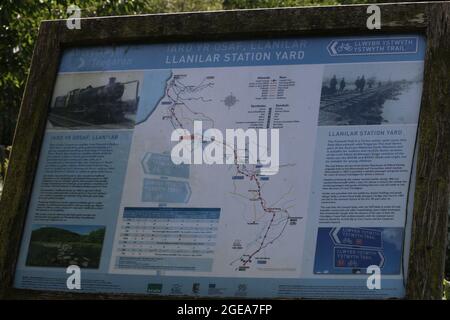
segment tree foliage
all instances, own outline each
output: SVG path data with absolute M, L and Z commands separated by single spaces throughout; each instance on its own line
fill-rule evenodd
M 82 17 L 97 16 L 122 15 L 130 15 L 142 13 L 156 13 L 229 9 L 261 8 L 295 6 L 326 5 L 364 3 L 368 0 L 232 0 L 108 0 L 104 1 L 96 0 L 81 0 L 77 1 L 65 0 L 3 0 L 0 5 L 0 145 L 11 145 L 15 124 L 26 79 L 34 45 L 40 21 L 51 19 L 64 19 L 68 17 L 67 9 L 70 4 L 76 3 L 82 10 Z
M 67 8 L 74 1 L 60 0 L 3 0 L 0 6 L 0 145 L 8 145 L 12 143 L 13 133 L 23 91 L 27 76 L 32 53 L 40 22 L 49 19 L 64 19 L 68 17 Z M 187 1 L 179 0 L 143 0 L 115 1 L 83 0 L 76 3 L 82 10 L 82 17 L 97 16 L 122 15 L 130 15 L 144 13 L 209 10 L 222 8 L 222 0 L 191 0 Z

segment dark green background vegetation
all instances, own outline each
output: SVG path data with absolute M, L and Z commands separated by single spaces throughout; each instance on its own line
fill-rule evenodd
M 327 0 L 323 1 L 313 0 L 186 0 L 145 0 L 111 1 L 89 0 L 76 1 L 72 0 L 2 0 L 0 6 L 0 145 L 11 145 L 17 116 L 35 41 L 39 27 L 40 21 L 50 19 L 64 19 L 68 18 L 67 7 L 71 4 L 77 4 L 82 10 L 82 17 L 95 16 L 126 15 L 145 13 L 196 11 L 251 8 L 283 7 L 291 6 L 349 4 L 367 2 L 363 0 Z

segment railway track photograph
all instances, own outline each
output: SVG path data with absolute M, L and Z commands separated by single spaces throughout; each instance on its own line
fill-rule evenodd
M 136 72 L 109 72 L 104 73 L 75 73 L 61 74 L 57 80 L 48 118 L 48 127 L 52 129 L 67 129 L 71 130 L 92 129 L 126 129 L 133 128 L 135 124 L 135 119 L 139 101 L 139 96 L 140 84 L 142 83 L 141 74 Z
M 380 67 L 380 64 L 367 63 L 331 65 L 325 67 L 322 86 L 319 116 L 319 126 L 356 125 L 406 124 L 417 122 L 419 109 L 417 105 L 420 101 L 422 86 L 423 62 L 403 62 L 401 63 L 386 63 L 386 66 Z

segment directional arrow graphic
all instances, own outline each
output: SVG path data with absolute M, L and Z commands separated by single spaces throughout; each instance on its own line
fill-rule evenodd
M 181 164 L 177 165 L 173 163 L 169 154 L 147 153 L 142 160 L 141 164 L 145 173 L 148 174 L 164 176 L 170 177 L 189 178 L 189 166 L 185 164 Z
M 330 56 L 350 56 L 363 55 L 386 54 L 395 54 L 416 53 L 418 49 L 418 37 L 384 37 L 382 38 L 370 38 L 348 39 L 341 39 L 331 40 L 327 46 L 327 50 Z
M 339 227 L 337 228 L 332 228 L 330 232 L 330 236 L 335 245 L 344 246 L 372 247 L 373 248 L 382 248 L 382 234 L 381 230 L 366 229 L 362 228 Z
M 175 203 L 186 203 L 189 201 L 191 194 L 191 189 L 189 183 L 185 181 L 174 181 L 162 179 L 144 179 L 144 182 L 142 194 L 142 201 L 145 202 Z
M 332 56 L 336 56 L 338 53 L 336 49 L 336 45 L 337 46 L 339 42 L 335 40 L 332 41 L 328 44 L 327 49 L 330 55 Z

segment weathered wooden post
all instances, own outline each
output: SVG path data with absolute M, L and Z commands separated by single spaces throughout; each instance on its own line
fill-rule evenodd
M 413 231 L 408 279 L 408 285 L 407 296 L 412 299 L 441 299 L 442 293 L 442 276 L 444 272 L 444 268 L 447 239 L 447 224 L 449 208 L 449 176 L 450 156 L 449 152 L 450 122 L 450 111 L 448 99 L 450 92 L 448 76 L 450 71 L 450 6 L 446 4 L 442 6 L 430 5 L 427 9 L 427 15 L 434 18 L 428 19 L 427 36 L 427 55 L 420 121 L 419 155 L 418 168 L 416 190 L 414 202 Z M 433 166 L 438 163 L 442 165 L 438 167 Z

